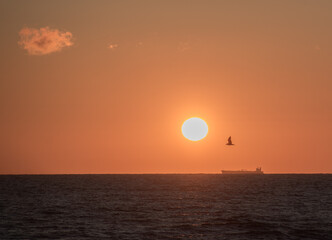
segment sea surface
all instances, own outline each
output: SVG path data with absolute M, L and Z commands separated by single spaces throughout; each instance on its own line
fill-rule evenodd
M 311 175 L 254 175 L 238 176 L 215 174 L 145 174 L 143 175 L 22 175 L 0 176 L 0 239 L 225 239 L 229 240 L 236 239 L 319 239 L 332 240 L 332 175 L 323 174 Z

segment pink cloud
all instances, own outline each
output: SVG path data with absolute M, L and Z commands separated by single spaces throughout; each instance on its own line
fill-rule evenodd
M 107 47 L 112 50 L 113 50 L 118 47 L 120 46 L 117 44 L 111 44 Z
M 190 50 L 191 48 L 191 44 L 188 42 L 180 42 L 178 45 L 178 50 L 183 52 L 184 51 Z
M 29 28 L 25 27 L 19 32 L 20 40 L 18 43 L 21 46 L 31 55 L 44 55 L 49 54 L 53 52 L 61 51 L 64 47 L 68 47 L 73 45 L 72 38 L 72 33 L 68 32 L 63 32 L 57 29 L 50 29 L 49 27 L 39 28 L 41 29 Z

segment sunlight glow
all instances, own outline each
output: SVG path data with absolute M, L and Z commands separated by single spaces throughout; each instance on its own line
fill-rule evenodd
M 190 118 L 185 121 L 182 126 L 182 133 L 184 137 L 192 141 L 198 141 L 206 137 L 206 136 L 208 132 L 208 126 L 206 122 L 202 119 L 201 118 L 193 117 L 194 118 Z

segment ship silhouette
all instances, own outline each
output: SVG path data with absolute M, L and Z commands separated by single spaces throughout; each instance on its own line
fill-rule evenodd
M 255 171 L 240 170 L 236 171 L 226 170 L 221 170 L 222 174 L 251 174 L 260 175 L 265 173 L 261 170 L 261 167 L 257 167 Z

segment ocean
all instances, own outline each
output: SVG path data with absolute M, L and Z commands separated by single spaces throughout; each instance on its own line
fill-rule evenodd
M 332 240 L 332 174 L 277 174 L 255 175 L 187 174 L 157 174 L 115 175 L 0 175 L 0 239 L 225 239 L 229 240 L 250 239 L 319 239 Z

